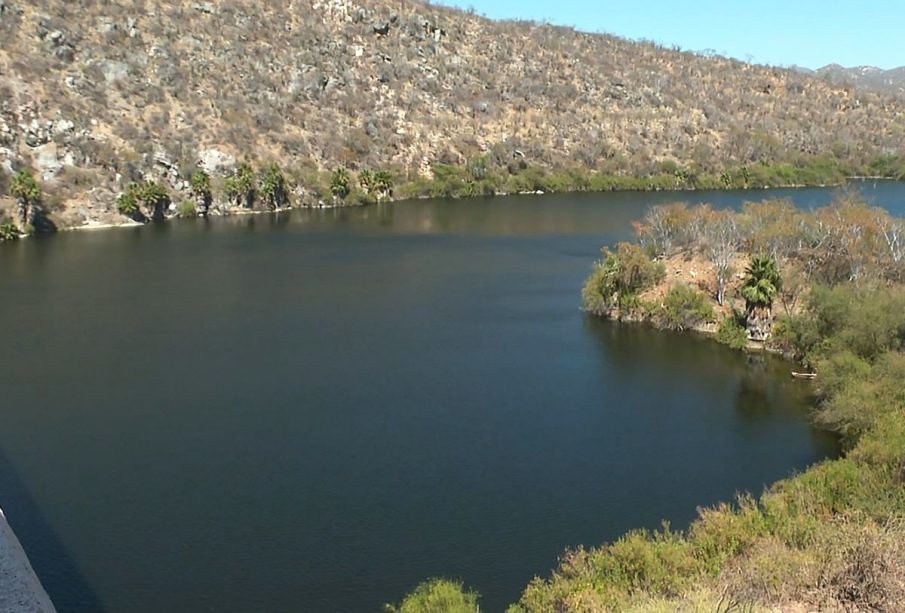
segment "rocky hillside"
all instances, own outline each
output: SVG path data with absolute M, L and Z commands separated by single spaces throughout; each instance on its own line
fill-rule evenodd
M 658 172 L 716 172 L 742 164 L 790 162 L 809 156 L 831 155 L 855 168 L 901 152 L 905 122 L 905 105 L 883 94 L 843 87 L 794 71 L 755 66 L 719 57 L 704 57 L 613 37 L 528 22 L 500 22 L 414 0 L 196 0 L 99 2 L 86 0 L 0 0 L 0 194 L 8 194 L 11 173 L 29 167 L 43 180 L 44 204 L 57 226 L 117 221 L 116 198 L 130 182 L 151 178 L 166 185 L 176 203 L 187 198 L 190 171 L 200 164 L 216 177 L 229 175 L 239 161 L 279 162 L 299 203 L 312 195 L 305 178 L 337 168 L 388 170 L 399 180 L 430 177 L 439 164 L 467 166 L 473 159 L 511 173 L 525 168 L 572 169 L 615 175 L 646 175 Z

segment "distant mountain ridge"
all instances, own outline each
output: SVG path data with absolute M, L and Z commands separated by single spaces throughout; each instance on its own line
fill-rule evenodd
M 801 71 L 817 77 L 828 79 L 831 83 L 840 85 L 849 84 L 856 87 L 889 93 L 900 94 L 905 94 L 905 66 L 889 69 L 883 69 L 873 66 L 866 65 L 851 67 L 847 67 L 834 63 L 815 70 L 797 68 Z

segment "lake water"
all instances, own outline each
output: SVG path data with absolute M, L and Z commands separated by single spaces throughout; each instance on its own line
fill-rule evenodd
M 459 578 L 483 594 L 483 611 L 502 611 L 534 575 L 547 575 L 566 546 L 600 544 L 633 527 L 656 527 L 663 518 L 685 526 L 702 506 L 762 487 L 837 451 L 833 439 L 809 425 L 809 385 L 789 378 L 790 364 L 765 356 L 746 356 L 703 339 L 592 320 L 578 311 L 580 286 L 602 244 L 623 238 L 648 204 L 675 199 L 710 200 L 723 207 L 768 195 L 791 195 L 804 207 L 828 202 L 831 189 L 700 194 L 600 194 L 400 203 L 367 208 L 179 222 L 134 229 L 71 233 L 0 246 L 0 320 L 4 324 L 0 369 L 0 502 L 59 611 L 376 611 L 431 575 Z M 876 202 L 894 209 L 905 200 L 900 183 L 863 184 Z

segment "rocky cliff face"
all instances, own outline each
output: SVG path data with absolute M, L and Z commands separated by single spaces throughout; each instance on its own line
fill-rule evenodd
M 495 22 L 468 13 L 407 0 L 188 1 L 0 0 L 0 193 L 6 193 L 10 172 L 30 167 L 44 179 L 46 205 L 59 226 L 116 220 L 115 199 L 128 182 L 150 177 L 167 184 L 175 203 L 188 198 L 188 175 L 199 163 L 216 175 L 227 175 L 241 159 L 276 160 L 294 172 L 299 190 L 307 169 L 389 168 L 398 176 L 430 175 L 434 163 L 464 164 L 481 155 L 502 166 L 512 162 L 550 168 L 580 167 L 614 173 L 650 174 L 670 159 L 696 171 L 714 172 L 730 163 L 769 162 L 829 152 L 841 159 L 860 164 L 877 155 L 897 153 L 902 143 L 904 108 L 895 98 L 834 85 L 794 71 L 760 67 L 718 57 L 704 57 L 622 39 L 527 22 Z

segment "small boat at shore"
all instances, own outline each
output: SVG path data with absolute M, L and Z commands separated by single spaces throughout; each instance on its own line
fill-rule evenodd
M 818 373 L 801 373 L 793 371 L 791 374 L 793 378 L 811 380 L 816 379 Z

